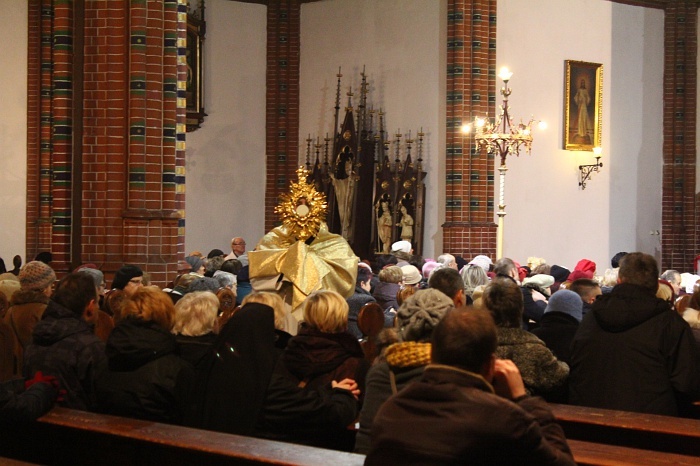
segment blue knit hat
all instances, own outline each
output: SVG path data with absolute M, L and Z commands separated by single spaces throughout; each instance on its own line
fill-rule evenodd
M 575 318 L 580 322 L 582 319 L 582 314 L 583 302 L 580 296 L 576 293 L 570 290 L 565 289 L 561 289 L 552 294 L 548 301 L 548 304 L 545 310 L 545 314 L 549 312 L 561 312 L 569 315 Z

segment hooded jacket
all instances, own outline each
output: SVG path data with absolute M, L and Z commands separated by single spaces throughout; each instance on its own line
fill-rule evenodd
M 14 368 L 14 376 L 21 376 L 22 373 L 24 350 L 31 342 L 33 329 L 41 319 L 50 299 L 43 292 L 35 290 L 26 290 L 20 289 L 14 293 L 10 302 L 11 306 L 7 311 L 3 319 L 11 329 L 14 335 L 12 354 L 8 355 L 3 354 L 2 357 L 6 361 L 10 358 L 14 361 L 12 365 Z
M 370 369 L 367 376 L 365 397 L 359 418 L 360 427 L 356 437 L 355 448 L 356 453 L 367 454 L 370 445 L 372 425 L 377 412 L 387 399 L 396 394 L 410 383 L 420 378 L 425 368 L 430 363 L 431 343 L 410 341 L 396 343 L 388 347 L 385 352 L 385 360 L 374 365 Z
M 492 386 L 480 375 L 449 366 L 429 365 L 419 380 L 412 383 L 386 402 L 377 413 L 372 430 L 371 446 L 364 464 L 369 465 L 399 464 L 404 465 L 465 465 L 575 465 L 563 432 L 546 403 L 538 397 L 521 397 L 515 403 L 494 394 Z
M 700 385 L 698 350 L 689 327 L 667 302 L 655 297 L 654 292 L 637 285 L 623 283 L 614 287 L 610 294 L 600 296 L 593 305 L 591 311 L 584 317 L 572 343 L 570 390 L 570 402 L 577 405 L 667 415 L 679 415 L 679 405 L 698 396 Z
M 84 410 L 92 410 L 96 408 L 95 390 L 96 372 L 106 359 L 104 342 L 95 335 L 91 326 L 70 310 L 53 301 L 50 301 L 41 320 L 34 329 L 32 343 L 28 345 L 24 354 L 24 365 L 23 372 L 25 377 L 31 377 L 36 371 L 41 371 L 46 375 L 52 375 L 58 378 L 62 389 L 66 390 L 64 401 L 59 403 L 63 407 Z
M 351 378 L 357 382 L 360 388 L 364 393 L 364 380 L 369 364 L 365 361 L 363 352 L 357 340 L 351 335 L 347 333 L 325 333 L 303 325 L 298 334 L 290 339 L 280 361 L 293 377 L 295 385 L 303 381 L 305 386 L 317 388 L 329 384 L 332 380 L 339 381 L 345 378 Z
M 190 364 L 180 358 L 174 336 L 154 322 L 128 317 L 117 325 L 108 339 L 106 347 L 108 363 L 99 376 L 97 387 L 99 408 L 101 412 L 154 421 L 176 423 L 182 420 L 188 397 L 195 378 L 194 370 Z
M 399 308 L 397 300 L 397 293 L 401 287 L 399 284 L 395 283 L 379 282 L 374 289 L 373 296 L 381 306 L 384 312 L 385 320 L 385 327 L 388 328 L 393 327 L 394 319 Z

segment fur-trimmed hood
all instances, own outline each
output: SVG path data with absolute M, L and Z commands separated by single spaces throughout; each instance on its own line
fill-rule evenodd
M 10 305 L 20 305 L 32 303 L 48 304 L 50 298 L 43 293 L 43 292 L 35 290 L 28 290 L 20 289 L 13 294 Z

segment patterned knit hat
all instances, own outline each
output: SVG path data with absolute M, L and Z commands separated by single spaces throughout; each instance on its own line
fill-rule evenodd
M 415 294 L 406 299 L 400 307 L 397 314 L 397 319 L 400 337 L 402 341 L 429 341 L 433 330 L 438 323 L 445 315 L 450 310 L 454 308 L 453 300 L 441 292 L 435 289 L 418 290 Z
M 26 290 L 31 290 L 42 291 L 51 286 L 56 279 L 55 273 L 51 267 L 44 263 L 39 261 L 31 261 L 22 268 L 19 274 L 19 278 L 21 289 Z

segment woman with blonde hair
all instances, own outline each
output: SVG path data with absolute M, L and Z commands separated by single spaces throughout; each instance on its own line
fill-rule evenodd
M 489 280 L 487 275 L 483 268 L 477 265 L 468 265 L 463 267 L 460 274 L 464 282 L 464 289 L 465 295 L 473 299 L 474 290 L 479 286 L 484 286 L 488 284 Z
M 175 319 L 175 310 L 171 299 L 167 294 L 154 288 L 140 287 L 122 306 L 122 318 L 109 336 L 106 346 L 108 363 L 95 380 L 99 410 L 105 413 L 161 422 L 178 423 L 182 422 L 195 376 L 192 366 L 179 356 L 175 336 L 171 333 Z
M 176 337 L 181 357 L 190 363 L 197 369 L 205 367 L 218 331 L 218 323 L 217 318 L 219 306 L 219 299 L 210 291 L 197 291 L 185 294 L 175 305 L 175 314 L 172 332 Z
M 330 424 L 315 415 L 321 400 L 328 398 L 336 380 L 357 382 L 353 391 L 363 390 L 368 365 L 357 339 L 347 332 L 349 307 L 344 298 L 335 291 L 320 290 L 309 294 L 303 305 L 304 321 L 295 337 L 291 338 L 276 367 L 267 393 L 262 421 L 262 429 L 268 438 L 307 444 L 321 447 L 348 450 L 352 448 L 353 436 L 349 434 L 346 425 Z M 288 401 L 293 393 L 288 387 L 301 387 L 303 393 L 294 395 L 294 406 Z M 326 393 L 319 398 L 319 393 Z

